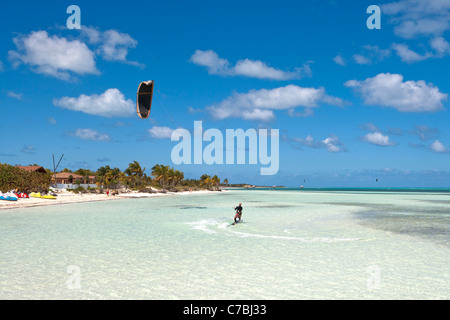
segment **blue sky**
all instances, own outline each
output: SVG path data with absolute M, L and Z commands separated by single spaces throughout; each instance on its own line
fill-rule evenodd
M 194 120 L 203 120 L 203 128 L 232 129 L 279 129 L 279 167 L 277 175 L 260 176 L 260 165 L 176 165 L 189 178 L 198 178 L 202 173 L 217 174 L 233 183 L 244 182 L 258 184 L 317 187 L 450 187 L 449 69 L 450 49 L 450 2 L 441 0 L 359 1 L 206 1 L 57 1 L 9 3 L 3 4 L 0 14 L 0 82 L 1 137 L 0 162 L 26 165 L 35 163 L 52 168 L 52 154 L 65 156 L 60 166 L 72 169 L 87 168 L 94 170 L 103 165 L 125 169 L 134 159 L 149 171 L 156 162 L 173 166 L 170 152 L 177 143 L 170 140 L 170 133 L 178 127 L 193 131 Z M 144 121 L 135 114 L 136 91 L 140 81 L 156 80 L 151 116 Z M 77 4 L 81 10 L 81 30 L 67 28 L 67 6 Z M 366 23 L 370 15 L 366 11 L 371 4 L 381 7 L 381 29 L 368 29 Z

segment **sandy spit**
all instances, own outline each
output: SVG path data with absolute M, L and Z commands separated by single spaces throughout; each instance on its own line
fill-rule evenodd
M 182 192 L 170 193 L 172 192 L 162 193 L 140 193 L 136 192 L 126 193 L 122 193 L 114 196 L 103 194 L 75 194 L 71 192 L 62 192 L 57 194 L 57 199 L 46 199 L 30 197 L 31 198 L 20 198 L 16 201 L 12 201 L 0 200 L 0 210 L 40 206 L 54 205 L 59 204 L 66 204 L 83 202 L 104 201 L 108 201 L 131 198 L 146 198 L 153 197 L 176 196 L 176 195 L 183 196 L 198 194 L 217 193 L 217 191 L 211 191 L 203 190 L 205 191 Z

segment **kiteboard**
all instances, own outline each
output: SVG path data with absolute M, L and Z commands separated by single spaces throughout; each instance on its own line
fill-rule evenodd
M 149 117 L 151 109 L 152 99 L 153 94 L 154 82 L 153 80 L 148 80 L 150 81 L 141 82 L 138 88 L 137 95 L 136 104 L 137 112 L 138 116 L 142 119 L 145 119 Z

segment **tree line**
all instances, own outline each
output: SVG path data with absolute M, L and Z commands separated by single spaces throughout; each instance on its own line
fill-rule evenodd
M 46 173 L 34 172 L 29 172 L 12 165 L 0 163 L 0 191 L 5 192 L 12 190 L 18 189 L 22 192 L 40 192 L 48 189 L 50 185 L 51 181 L 51 174 L 48 169 Z
M 113 189 L 128 188 L 136 190 L 141 190 L 153 187 L 166 190 L 191 189 L 219 189 L 219 186 L 227 186 L 229 183 L 227 179 L 222 180 L 216 175 L 212 176 L 204 174 L 198 179 L 186 179 L 183 172 L 167 165 L 156 164 L 152 167 L 149 176 L 146 172 L 146 168 L 141 166 L 139 162 L 135 161 L 129 163 L 127 168 L 123 171 L 116 167 L 112 168 L 108 165 L 100 167 L 95 171 L 80 168 L 74 172 L 66 168 L 61 171 L 66 172 L 73 173 L 82 177 L 76 179 L 72 176 L 69 176 L 69 182 L 78 185 L 86 183 L 90 180 L 88 176 L 95 176 L 95 183 L 100 189 L 107 188 Z M 28 172 L 12 165 L 0 163 L 0 191 L 5 192 L 17 188 L 25 192 L 41 192 L 47 190 L 51 185 L 51 178 L 53 173 L 48 169 L 46 169 L 47 173 L 32 172 Z
M 186 179 L 183 172 L 167 165 L 156 164 L 151 169 L 151 173 L 147 175 L 145 166 L 144 169 L 138 161 L 134 161 L 129 164 L 127 168 L 123 171 L 116 167 L 112 168 L 108 165 L 100 167 L 95 172 L 88 169 L 79 169 L 73 172 L 74 173 L 83 177 L 80 181 L 75 181 L 75 183 L 88 181 L 90 176 L 95 176 L 95 182 L 99 188 L 106 188 L 117 189 L 124 187 L 138 190 L 150 187 L 156 187 L 161 189 L 172 190 L 183 187 L 189 189 L 195 188 L 218 189 L 220 185 L 228 185 L 228 179 L 221 180 L 217 175 L 212 176 L 204 174 L 198 179 Z M 72 172 L 68 168 L 61 170 L 64 172 Z

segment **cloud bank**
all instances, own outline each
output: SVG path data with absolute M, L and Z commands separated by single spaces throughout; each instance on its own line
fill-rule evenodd
M 391 16 L 390 22 L 395 24 L 394 33 L 398 36 L 407 39 L 409 39 L 420 36 L 440 36 L 444 32 L 450 29 L 450 2 L 446 0 L 429 0 L 425 1 L 421 0 L 403 0 L 381 5 L 381 11 L 386 15 Z
M 72 133 L 72 135 L 83 140 L 100 141 L 109 141 L 111 140 L 109 135 L 105 133 L 101 133 L 96 130 L 90 129 L 77 129 L 76 131 Z
M 76 75 L 94 74 L 97 75 L 100 73 L 96 66 L 96 58 L 100 57 L 105 60 L 126 63 L 137 66 L 144 66 L 138 62 L 126 60 L 129 49 L 137 47 L 137 41 L 127 34 L 113 30 L 109 30 L 102 32 L 92 27 L 82 27 L 79 39 L 70 40 L 64 37 L 55 35 L 49 35 L 47 31 L 34 31 L 29 34 L 17 36 L 13 40 L 17 50 L 8 51 L 8 58 L 15 69 L 21 64 L 28 65 L 32 71 L 66 81 L 73 81 Z M 0 65 L 0 72 L 2 69 L 2 65 Z M 93 48 L 91 49 L 88 44 Z
M 173 131 L 175 130 L 168 127 L 153 126 L 151 129 L 148 129 L 149 134 L 150 132 L 151 137 L 158 139 L 170 139 Z
M 345 152 L 347 149 L 337 136 L 333 134 L 323 140 L 318 140 L 314 139 L 310 134 L 305 138 L 300 138 L 296 137 L 288 139 L 294 142 L 297 146 L 301 146 L 316 149 L 325 149 L 329 152 L 334 153 Z
M 344 101 L 338 98 L 327 95 L 324 88 L 306 88 L 293 85 L 272 89 L 268 89 L 252 90 L 246 93 L 235 93 L 218 104 L 213 105 L 206 107 L 212 117 L 219 120 L 229 118 L 242 118 L 246 120 L 270 121 L 276 118 L 273 110 L 292 110 L 298 107 L 303 107 L 307 109 L 316 108 L 322 103 L 336 105 L 343 105 Z
M 448 95 L 443 93 L 435 86 L 422 80 L 416 81 L 403 81 L 403 76 L 399 74 L 381 73 L 376 76 L 362 81 L 354 80 L 347 81 L 344 85 L 353 89 L 357 92 L 361 94 L 365 104 L 370 105 L 375 105 L 393 108 L 401 112 L 434 112 L 443 110 L 443 103 L 447 98 Z
M 78 40 L 67 40 L 66 38 L 54 36 L 49 36 L 46 31 L 37 31 L 24 36 L 19 36 L 13 39 L 18 51 L 8 51 L 9 59 L 12 63 L 14 67 L 24 64 L 29 65 L 32 71 L 50 76 L 67 81 L 72 79 L 72 73 L 81 75 L 86 74 L 99 74 L 95 64 L 94 53 L 83 43 Z
M 82 112 L 88 114 L 111 118 L 112 117 L 130 117 L 134 115 L 135 111 L 135 103 L 130 99 L 126 99 L 124 95 L 117 89 L 113 88 L 107 90 L 103 93 L 99 95 L 95 94 L 89 96 L 82 94 L 78 98 L 70 97 L 65 97 L 53 100 L 54 105 L 62 108 Z
M 363 137 L 363 140 L 372 144 L 379 146 L 392 146 L 396 144 L 394 143 L 389 140 L 389 136 L 385 135 L 384 135 L 380 132 L 371 132 L 373 133 L 369 133 Z
M 105 60 L 110 61 L 116 61 L 137 66 L 144 66 L 138 62 L 127 60 L 128 50 L 137 47 L 138 42 L 128 34 L 119 32 L 115 30 L 107 30 L 103 32 L 93 27 L 82 27 L 82 33 L 87 39 L 89 43 L 98 46 L 95 52 Z
M 190 57 L 190 62 L 207 68 L 209 74 L 212 74 L 224 76 L 241 76 L 261 79 L 278 80 L 285 80 L 296 79 L 307 76 L 311 76 L 312 72 L 309 66 L 310 62 L 304 64 L 302 68 L 296 68 L 294 72 L 280 70 L 269 66 L 264 62 L 257 60 L 244 59 L 240 60 L 233 66 L 231 66 L 229 61 L 218 56 L 217 53 L 211 50 L 204 51 L 200 50 L 196 50 L 194 54 Z

